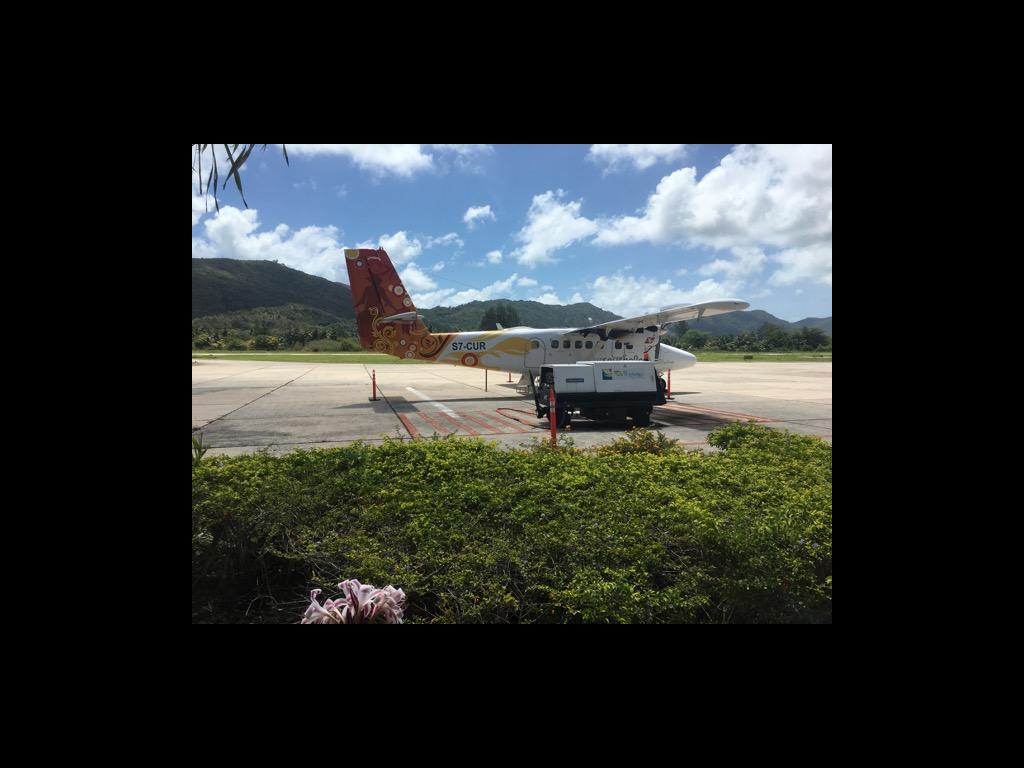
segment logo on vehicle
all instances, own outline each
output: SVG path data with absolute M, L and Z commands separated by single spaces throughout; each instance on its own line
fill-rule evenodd
M 476 354 L 468 353 L 463 355 L 461 359 L 462 364 L 466 366 L 476 366 L 479 360 Z

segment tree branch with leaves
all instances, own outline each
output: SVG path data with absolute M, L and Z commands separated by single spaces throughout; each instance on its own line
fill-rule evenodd
M 217 210 L 219 211 L 218 191 L 225 189 L 229 180 L 233 180 L 244 205 L 248 208 L 244 195 L 240 171 L 254 150 L 266 151 L 269 144 L 192 144 L 192 169 L 194 184 L 196 179 L 200 197 L 212 194 Z M 218 151 L 222 151 L 229 164 L 226 177 L 221 185 L 220 178 L 220 166 L 221 162 L 218 158 Z M 281 145 L 286 165 L 290 165 L 286 145 Z M 204 156 L 209 149 L 209 160 L 204 171 Z

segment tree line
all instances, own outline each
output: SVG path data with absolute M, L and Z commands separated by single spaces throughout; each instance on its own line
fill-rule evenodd
M 686 323 L 681 323 L 682 328 L 663 337 L 664 342 L 677 347 L 690 350 L 699 349 L 726 351 L 760 352 L 781 351 L 832 351 L 832 338 L 821 329 L 805 327 L 793 332 L 788 332 L 778 326 L 768 323 L 763 325 L 756 331 L 747 331 L 737 334 L 725 334 L 714 336 L 702 331 L 686 328 Z
M 255 323 L 250 328 L 219 327 L 194 321 L 192 331 L 192 349 L 256 350 L 360 351 L 361 347 L 352 324 L 338 323 L 325 326 L 294 326 L 283 328 L 276 328 L 267 324 Z

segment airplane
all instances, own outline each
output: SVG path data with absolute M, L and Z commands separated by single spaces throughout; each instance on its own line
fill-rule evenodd
M 595 360 L 652 360 L 659 373 L 694 366 L 697 357 L 688 352 L 660 342 L 668 324 L 746 309 L 750 303 L 735 298 L 674 305 L 646 315 L 576 328 L 544 328 L 516 327 L 491 331 L 431 333 L 418 313 L 385 249 L 344 249 L 360 340 L 363 348 L 405 359 L 519 373 L 523 384 L 529 376 L 538 376 L 543 365 L 566 364 Z

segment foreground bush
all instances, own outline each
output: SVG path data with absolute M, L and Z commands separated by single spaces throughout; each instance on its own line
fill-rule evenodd
M 528 451 L 507 451 L 487 442 L 446 439 L 295 453 L 280 457 L 261 455 L 206 459 L 193 468 L 193 621 L 295 622 L 312 587 L 336 594 L 337 581 L 350 575 L 366 582 L 403 585 L 406 622 L 831 622 L 831 555 L 832 449 L 829 444 L 752 425 L 732 425 L 711 434 L 711 442 L 724 450 L 710 455 L 684 451 L 642 429 L 593 453 L 540 446 Z

